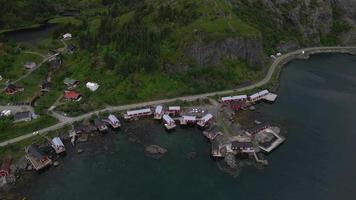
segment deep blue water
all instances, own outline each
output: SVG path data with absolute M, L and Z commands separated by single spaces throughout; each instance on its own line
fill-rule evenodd
M 272 105 L 259 104 L 257 109 L 262 112 L 258 119 L 274 121 L 280 124 L 288 140 L 280 148 L 267 156 L 270 165 L 263 170 L 252 167 L 243 168 L 237 179 L 219 170 L 216 164 L 209 158 L 209 145 L 197 129 L 180 129 L 167 135 L 162 126 L 149 121 L 138 123 L 125 124 L 126 127 L 137 128 L 144 136 L 140 137 L 143 144 L 160 144 L 168 149 L 168 154 L 158 160 L 145 156 L 143 145 L 128 140 L 127 131 L 123 130 L 107 148 L 100 148 L 94 152 L 85 152 L 81 155 L 70 157 L 58 168 L 53 168 L 37 177 L 24 192 L 33 200 L 86 199 L 86 200 L 97 199 L 114 200 L 119 199 L 208 199 L 217 200 L 236 199 L 267 200 L 352 199 L 356 197 L 356 157 L 354 153 L 356 144 L 356 62 L 356 57 L 339 54 L 325 54 L 313 56 L 308 60 L 297 60 L 289 63 L 283 71 L 280 84 L 278 101 Z M 197 151 L 197 158 L 192 160 L 186 159 L 186 154 L 192 151 Z

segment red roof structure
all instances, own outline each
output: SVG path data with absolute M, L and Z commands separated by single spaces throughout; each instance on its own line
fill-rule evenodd
M 10 175 L 10 169 L 11 163 L 11 159 L 7 158 L 6 157 L 3 161 L 3 162 L 0 169 L 0 177 L 5 177 Z
M 77 100 L 81 98 L 81 94 L 77 92 L 73 91 L 65 91 L 64 94 L 64 98 L 68 100 Z

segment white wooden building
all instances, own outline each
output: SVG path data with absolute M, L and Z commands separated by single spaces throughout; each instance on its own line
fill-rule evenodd
M 166 115 L 163 115 L 163 119 L 164 125 L 168 131 L 169 130 L 174 129 L 176 126 L 175 122 L 168 114 L 164 114 Z
M 57 154 L 59 154 L 65 151 L 65 147 L 63 143 L 59 137 L 54 137 L 51 142 L 52 147 L 53 147 Z
M 134 110 L 128 111 L 124 114 L 124 118 L 126 119 L 130 119 L 146 116 L 152 115 L 152 112 L 150 108 L 143 108 L 145 109 Z
M 197 124 L 201 127 L 205 127 L 209 121 L 211 121 L 213 119 L 213 115 L 209 113 L 207 114 L 200 119 L 198 120 Z
M 161 105 L 157 105 L 155 109 L 154 118 L 155 119 L 162 119 L 163 113 L 164 115 L 163 106 Z
M 223 103 L 228 103 L 236 101 L 246 101 L 248 99 L 247 95 L 239 95 L 235 96 L 230 96 L 222 97 L 221 100 Z

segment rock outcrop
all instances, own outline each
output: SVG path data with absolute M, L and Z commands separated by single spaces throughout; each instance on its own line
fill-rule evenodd
M 263 64 L 263 49 L 262 42 L 261 38 L 248 39 L 237 37 L 231 37 L 207 43 L 200 42 L 196 42 L 191 45 L 190 46 L 187 51 L 187 56 L 193 59 L 198 65 L 205 66 L 215 66 L 219 65 L 222 59 L 240 59 L 244 60 L 251 66 L 258 67 Z

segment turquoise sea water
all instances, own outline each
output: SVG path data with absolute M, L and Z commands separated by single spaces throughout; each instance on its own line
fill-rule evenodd
M 151 121 L 126 124 L 123 129 L 107 146 L 101 145 L 97 148 L 79 155 L 68 156 L 59 168 L 52 168 L 43 174 L 37 176 L 31 184 L 23 190 L 25 195 L 34 200 L 59 200 L 84 199 L 88 200 L 101 199 L 105 200 L 124 199 L 210 199 L 214 200 L 239 199 L 263 200 L 338 199 L 354 199 L 356 195 L 356 157 L 354 152 L 356 144 L 356 57 L 339 54 L 325 54 L 313 56 L 308 60 L 299 60 L 289 63 L 282 73 L 278 101 L 272 105 L 259 104 L 257 109 L 262 113 L 256 118 L 280 123 L 288 140 L 279 149 L 267 156 L 270 165 L 263 170 L 252 167 L 243 168 L 239 176 L 235 178 L 219 170 L 215 162 L 209 158 L 210 145 L 197 129 L 178 129 L 174 132 L 167 134 L 161 125 Z M 158 144 L 168 149 L 167 155 L 157 160 L 144 154 L 144 144 Z M 191 160 L 186 158 L 186 154 L 193 151 L 197 152 L 197 157 Z

